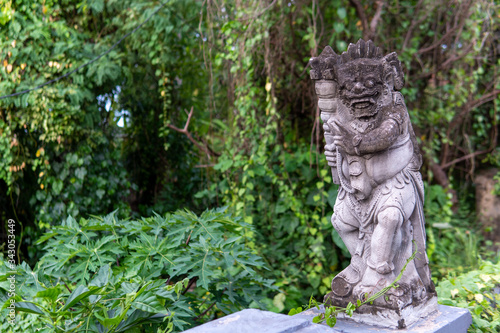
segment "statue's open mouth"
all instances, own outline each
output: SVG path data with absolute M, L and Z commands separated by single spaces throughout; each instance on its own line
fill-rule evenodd
M 355 95 L 347 94 L 347 96 L 346 96 L 350 102 L 351 106 L 358 110 L 361 110 L 369 108 L 374 105 L 376 104 L 377 97 L 379 94 L 379 92 L 375 90 L 376 91 L 369 92 L 362 95 Z
M 363 122 L 369 122 L 375 119 L 376 115 L 376 114 L 370 116 L 365 116 L 357 117 L 357 119 Z M 376 109 L 375 112 L 376 113 Z
M 365 109 L 375 104 L 375 100 L 371 98 L 367 99 L 356 99 L 355 101 L 351 100 L 351 104 L 354 108 L 359 109 Z
M 377 98 L 379 95 L 379 91 L 371 91 L 362 95 L 356 95 L 346 94 L 346 97 L 351 108 L 353 116 L 359 120 L 365 122 L 369 122 L 373 120 L 377 113 Z

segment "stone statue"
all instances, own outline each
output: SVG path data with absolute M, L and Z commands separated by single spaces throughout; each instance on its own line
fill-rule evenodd
M 354 314 L 353 319 L 365 323 L 397 328 L 408 327 L 417 320 L 437 310 L 437 301 L 425 251 L 425 234 L 423 208 L 424 188 L 419 170 L 422 160 L 401 90 L 404 84 L 404 75 L 396 52 L 383 56 L 381 50 L 371 41 L 360 40 L 355 44 L 350 44 L 347 51 L 338 56 L 328 45 L 319 56 L 311 59 L 311 76 L 315 84 L 326 143 L 325 156 L 332 171 L 333 181 L 340 186 L 332 217 L 332 224 L 343 240 L 352 257 L 350 265 L 332 279 L 331 292 L 325 296 L 325 303 L 341 307 L 362 300 L 392 283 L 401 271 L 407 260 L 417 248 L 416 258 L 408 264 L 396 288 L 391 288 L 387 294 L 370 304 L 363 305 Z

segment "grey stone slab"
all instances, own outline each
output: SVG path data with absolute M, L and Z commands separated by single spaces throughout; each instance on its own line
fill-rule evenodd
M 465 333 L 472 322 L 472 318 L 468 310 L 449 306 L 439 305 L 437 311 L 426 318 L 422 319 L 412 326 L 406 329 L 393 329 L 371 326 L 344 319 L 338 319 L 337 323 L 333 329 L 323 324 L 312 324 L 312 318 L 323 311 L 323 306 L 319 310 L 315 308 L 308 310 L 294 316 L 292 316 L 254 309 L 249 309 L 238 312 L 191 329 L 184 332 L 187 333 L 254 333 L 258 332 L 275 333 L 395 333 Z
M 392 332 L 411 333 L 466 333 L 468 328 L 472 322 L 472 317 L 467 309 L 452 307 L 450 306 L 438 305 L 438 311 L 430 315 L 426 318 L 420 320 L 410 327 L 405 329 L 392 329 L 377 327 L 355 322 L 347 319 L 338 319 L 337 323 L 335 326 L 336 332 L 353 333 L 388 333 Z M 324 310 L 323 306 L 319 310 L 315 308 L 303 312 L 294 316 L 310 320 Z
M 186 333 L 255 333 L 259 332 L 274 333 L 326 333 L 339 332 L 326 326 L 315 324 L 308 318 L 303 318 L 296 316 L 292 316 L 254 309 L 247 309 L 213 321 L 186 331 Z

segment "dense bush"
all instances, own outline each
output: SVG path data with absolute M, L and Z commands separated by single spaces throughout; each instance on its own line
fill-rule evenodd
M 307 297 L 313 294 L 318 297 L 327 293 L 334 274 L 345 266 L 350 256 L 338 234 L 333 231 L 330 220 L 338 186 L 333 184 L 324 159 L 319 161 L 311 160 L 311 153 L 306 145 L 293 148 L 294 154 L 264 147 L 247 155 L 239 154 L 232 159 L 222 159 L 215 167 L 227 176 L 217 185 L 225 202 L 231 202 L 238 215 L 244 216 L 245 220 L 254 225 L 256 231 L 252 245 L 265 259 L 272 270 L 263 273 L 269 278 L 275 279 L 278 286 L 283 287 L 284 294 L 280 295 L 284 306 L 269 305 L 275 312 L 299 306 Z M 205 191 L 202 195 L 208 195 L 211 191 Z
M 16 332 L 34 331 L 41 328 L 43 332 L 106 332 L 123 332 L 137 325 L 137 332 L 156 332 L 156 328 L 179 331 L 222 315 L 250 307 L 264 307 L 261 301 L 269 291 L 276 290 L 271 281 L 263 279 L 256 271 L 264 268 L 263 260 L 246 246 L 247 236 L 253 230 L 252 226 L 226 213 L 226 208 L 203 212 L 200 217 L 188 211 L 136 220 L 120 220 L 115 214 L 76 221 L 70 217 L 59 227 L 55 227 L 38 241 L 45 246 L 46 253 L 33 269 L 24 263 L 16 268 L 16 307 L 21 313 L 17 316 L 18 322 L 13 328 Z M 0 301 L 7 306 L 9 285 L 6 265 L 3 261 L 0 270 Z M 2 316 L 2 332 L 8 328 L 7 316 Z M 23 320 L 22 312 L 32 314 Z
M 500 331 L 500 313 L 499 309 L 500 303 L 500 263 L 483 262 L 478 270 L 474 270 L 467 273 L 447 278 L 440 282 L 436 288 L 440 304 L 466 308 L 471 312 L 474 321 L 468 331 L 472 333 L 489 332 L 493 333 Z

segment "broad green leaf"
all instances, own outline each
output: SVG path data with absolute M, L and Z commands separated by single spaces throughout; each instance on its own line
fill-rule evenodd
M 16 310 L 28 313 L 31 313 L 41 315 L 46 315 L 46 313 L 40 305 L 35 304 L 31 302 L 16 302 L 15 304 Z
M 147 312 L 155 314 L 158 313 L 164 312 L 167 310 L 161 306 L 161 305 L 158 301 L 155 295 L 151 295 L 150 297 L 146 298 L 137 299 L 132 302 L 132 307 Z
M 90 288 L 88 288 L 82 285 L 79 285 L 70 295 L 66 301 L 66 302 L 63 308 L 61 308 L 62 311 L 66 310 L 73 306 L 82 300 L 90 296 L 91 295 L 95 295 L 100 293 L 102 289 L 101 287 L 90 286 Z
M 57 286 L 49 288 L 48 288 L 42 291 L 37 292 L 35 296 L 35 297 L 46 298 L 47 298 L 53 301 L 56 300 L 61 293 L 61 291 L 59 287 Z
M 103 287 L 108 284 L 108 281 L 111 270 L 109 264 L 106 264 L 100 268 L 98 273 L 96 274 L 92 280 L 89 285 L 92 286 Z
M 164 314 L 153 315 L 152 316 L 150 312 L 146 312 L 138 309 L 135 309 L 128 317 L 127 319 L 119 324 L 116 329 L 116 332 L 125 332 L 130 329 L 138 325 L 153 322 L 162 322 L 165 316 Z

